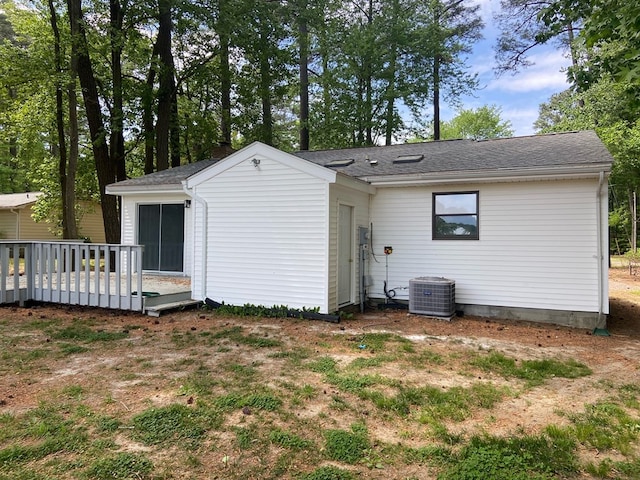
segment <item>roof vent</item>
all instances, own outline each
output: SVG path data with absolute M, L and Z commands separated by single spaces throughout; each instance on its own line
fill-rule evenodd
M 345 167 L 350 165 L 354 163 L 354 159 L 337 159 L 339 160 L 334 160 L 324 165 L 326 167 Z
M 376 159 L 367 159 L 368 163 L 373 166 L 374 166 L 378 164 L 378 160 Z
M 421 161 L 424 157 L 424 156 L 425 155 L 422 154 L 418 155 L 402 155 L 397 157 L 393 161 L 394 164 L 412 163 L 416 163 Z

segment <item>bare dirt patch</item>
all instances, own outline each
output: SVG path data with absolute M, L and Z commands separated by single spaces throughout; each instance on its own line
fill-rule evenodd
M 119 450 L 148 453 L 166 478 L 219 478 L 277 478 L 294 478 L 308 468 L 298 458 L 285 465 L 283 449 L 264 447 L 264 456 L 256 459 L 254 450 L 243 448 L 240 435 L 265 424 L 307 435 L 320 446 L 323 440 L 313 428 L 347 428 L 354 422 L 366 423 L 374 445 L 402 445 L 417 448 L 429 443 L 434 434 L 418 419 L 423 414 L 417 406 L 400 418 L 378 412 L 371 404 L 330 382 L 320 373 L 297 366 L 317 357 L 333 358 L 340 369 L 345 369 L 356 360 L 373 360 L 384 354 L 391 358 L 358 372 L 400 382 L 388 387 L 432 385 L 445 390 L 485 382 L 499 388 L 512 389 L 493 409 L 474 408 L 465 419 L 443 419 L 450 434 L 468 437 L 480 433 L 503 436 L 540 433 L 547 425 L 567 425 L 567 413 L 583 411 L 585 405 L 614 395 L 618 386 L 640 383 L 640 277 L 630 276 L 626 269 L 610 269 L 611 312 L 608 324 L 609 336 L 596 336 L 590 331 L 521 322 L 465 317 L 446 322 L 391 310 L 361 314 L 337 324 L 289 319 L 222 318 L 210 312 L 190 311 L 168 314 L 158 319 L 132 313 L 48 306 L 0 309 L 0 338 L 10 354 L 0 367 L 0 414 L 21 415 L 45 402 L 68 401 L 75 387 L 83 406 L 98 415 L 111 415 L 124 422 L 115 440 Z M 136 441 L 129 435 L 127 422 L 146 409 L 174 404 L 192 405 L 236 390 L 256 380 L 261 387 L 281 392 L 288 415 L 260 413 L 253 407 L 228 413 L 219 429 L 212 433 L 204 450 L 189 468 L 180 458 Z M 475 354 L 494 350 L 519 361 L 549 358 L 582 362 L 594 373 L 574 379 L 553 378 L 532 389 L 492 372 L 484 372 L 468 365 Z M 86 344 L 86 350 L 71 354 L 61 354 L 64 345 L 52 336 L 62 327 L 85 323 L 96 331 L 127 332 L 126 340 Z M 361 478 L 436 478 L 434 469 L 389 460 L 381 472 L 361 465 L 350 467 Z M 372 335 L 387 332 L 409 340 L 409 346 L 385 344 L 380 350 L 369 341 Z M 277 347 L 260 348 L 241 342 L 246 338 L 274 341 Z M 424 361 L 420 364 L 405 362 L 402 347 Z M 600 453 L 586 448 L 580 453 L 589 461 Z M 209 380 L 206 395 L 192 385 Z M 233 337 L 234 328 L 246 337 Z M 210 374 L 199 379 L 199 372 Z

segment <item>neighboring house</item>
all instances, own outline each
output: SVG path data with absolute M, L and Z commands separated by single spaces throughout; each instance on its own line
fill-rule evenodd
M 32 216 L 32 208 L 37 200 L 44 193 L 40 192 L 29 192 L 25 193 L 0 194 L 0 239 L 37 240 L 59 240 L 60 238 L 53 234 L 50 229 L 50 225 L 45 222 L 36 222 Z M 100 205 L 83 202 L 82 205 L 86 212 L 79 223 L 82 238 L 87 238 L 96 243 L 105 243 L 105 236 Z
M 219 161 L 201 162 L 109 185 L 106 192 L 122 197 L 122 243 L 145 244 L 145 269 L 176 272 L 192 277 L 192 298 L 236 304 L 287 305 L 292 308 L 317 307 L 325 314 L 367 299 L 385 301 L 385 284 L 404 300 L 410 280 L 419 277 L 444 277 L 455 282 L 456 310 L 469 314 L 532 320 L 584 327 L 603 326 L 608 313 L 607 180 L 613 159 L 593 131 L 481 141 L 460 140 L 350 149 L 286 153 L 257 142 Z

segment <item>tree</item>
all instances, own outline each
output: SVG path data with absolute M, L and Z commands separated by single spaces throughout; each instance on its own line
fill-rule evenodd
M 117 165 L 113 165 L 107 141 L 108 134 L 103 121 L 103 117 L 93 65 L 90 57 L 86 35 L 86 27 L 83 17 L 81 0 L 67 0 L 70 28 L 72 39 L 72 55 L 76 55 L 78 67 L 78 77 L 82 88 L 86 118 L 88 123 L 100 194 L 100 201 L 104 220 L 105 236 L 107 243 L 120 243 L 120 220 L 116 197 L 106 194 L 106 186 L 114 182 L 116 178 Z
M 434 140 L 440 140 L 440 108 L 441 94 L 447 99 L 454 100 L 465 92 L 469 92 L 478 86 L 476 77 L 465 72 L 464 55 L 469 54 L 473 43 L 481 38 L 482 21 L 478 14 L 479 5 L 471 6 L 465 5 L 463 0 L 431 0 L 429 4 L 429 20 L 431 27 L 433 82 L 433 108 Z
M 454 139 L 458 138 L 462 139 L 483 140 L 497 138 L 504 138 L 512 136 L 513 132 L 510 121 L 503 121 L 501 118 L 501 109 L 495 105 L 487 106 L 486 105 L 475 109 L 462 109 L 458 111 L 456 116 L 448 122 L 442 122 L 441 131 L 441 139 Z
M 500 0 L 501 9 L 496 18 L 500 31 L 495 48 L 497 67 L 497 71 L 501 73 L 509 71 L 514 72 L 531 65 L 528 54 L 538 46 L 554 40 L 563 48 L 570 52 L 573 66 L 577 66 L 579 62 L 579 55 L 575 39 L 581 24 L 581 17 L 575 10 L 562 6 L 555 0 Z M 543 20 L 547 9 L 556 7 L 553 25 Z
M 611 241 L 618 248 L 632 244 L 630 223 L 634 194 L 640 187 L 640 116 L 627 100 L 629 91 L 633 91 L 635 87 L 615 82 L 610 79 L 604 79 L 583 92 L 577 92 L 569 90 L 553 96 L 548 103 L 541 105 L 539 117 L 535 124 L 538 131 L 544 133 L 590 129 L 595 130 L 614 158 L 614 162 L 610 179 L 612 208 L 616 222 L 616 228 L 611 233 Z M 619 238 L 623 231 L 627 238 Z
M 540 12 L 539 17 L 546 27 L 552 31 L 558 31 L 564 14 L 583 19 L 584 24 L 580 35 L 589 51 L 589 63 L 588 68 L 592 70 L 590 74 L 583 69 L 575 80 L 577 85 L 583 88 L 590 82 L 597 82 L 601 74 L 611 74 L 615 80 L 634 85 L 638 85 L 640 81 L 640 5 L 636 2 L 626 2 L 618 0 L 556 0 L 550 3 Z
M 48 0 L 48 4 L 51 27 L 54 39 L 54 60 L 57 76 L 55 88 L 56 92 L 56 122 L 58 139 L 59 177 L 61 187 L 62 221 L 63 239 L 78 239 L 75 206 L 75 182 L 78 157 L 78 131 L 75 75 L 77 71 L 77 64 L 75 55 L 71 56 L 69 73 L 70 77 L 65 88 L 64 81 L 63 57 L 60 31 L 58 27 L 58 15 L 53 0 Z M 64 101 L 65 89 L 68 94 L 69 132 L 69 151 L 67 151 L 66 127 L 64 117 Z

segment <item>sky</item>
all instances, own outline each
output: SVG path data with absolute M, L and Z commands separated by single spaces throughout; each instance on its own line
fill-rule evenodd
M 532 50 L 529 59 L 535 64 L 515 74 L 505 73 L 498 77 L 494 72 L 495 62 L 493 49 L 498 35 L 498 30 L 493 18 L 494 13 L 499 11 L 499 0 L 476 0 L 475 3 L 480 4 L 485 27 L 483 32 L 484 40 L 475 45 L 473 53 L 467 61 L 472 73 L 477 73 L 481 89 L 475 92 L 473 96 L 467 96 L 462 99 L 464 109 L 475 109 L 484 105 L 495 105 L 502 109 L 501 118 L 511 122 L 515 137 L 535 134 L 533 124 L 537 118 L 540 104 L 548 101 L 552 95 L 568 88 L 565 70 L 570 64 L 570 59 L 553 45 L 539 46 Z M 443 120 L 449 120 L 457 114 L 455 109 L 443 105 L 441 115 Z

